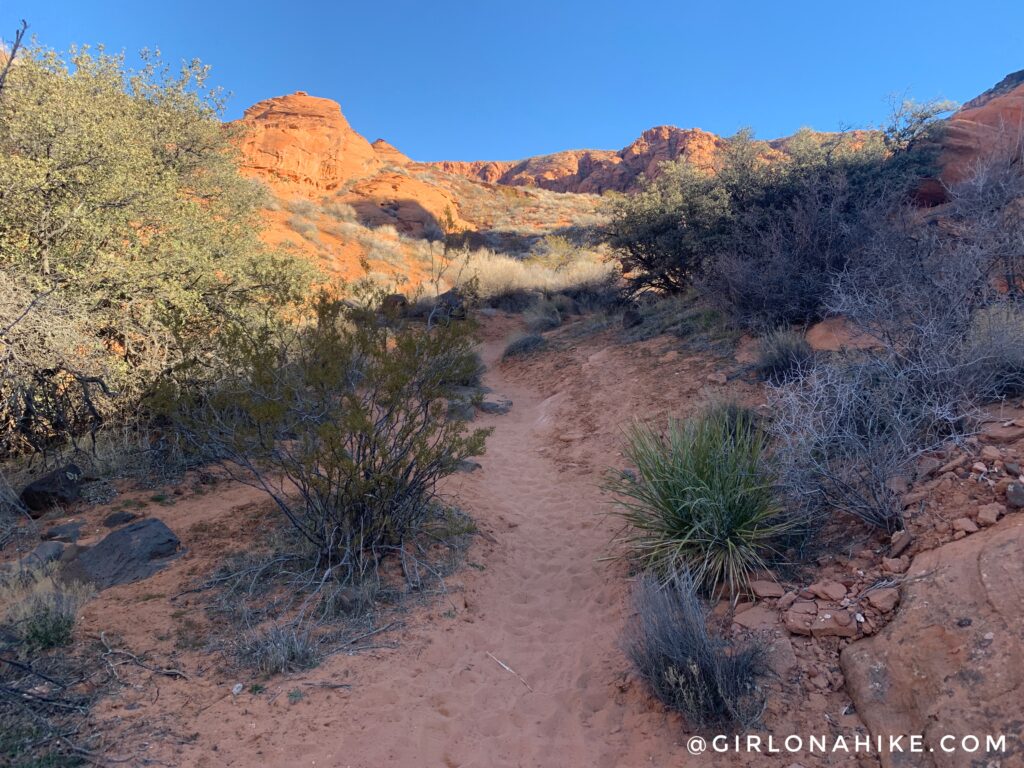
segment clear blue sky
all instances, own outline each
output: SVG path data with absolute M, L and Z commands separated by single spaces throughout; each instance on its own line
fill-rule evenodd
M 764 139 L 786 135 L 805 125 L 822 130 L 875 125 L 885 120 L 890 94 L 967 100 L 1024 65 L 1024 0 L 905 0 L 836 2 L 832 0 L 629 0 L 477 0 L 279 1 L 253 0 L 0 0 L 0 21 L 5 38 L 24 16 L 42 43 L 59 48 L 86 41 L 133 53 L 143 47 L 160 47 L 170 60 L 197 57 L 213 66 L 215 80 L 233 93 L 228 118 L 260 99 L 299 90 L 337 100 L 354 128 L 371 140 L 384 137 L 415 159 L 513 159 L 571 148 L 622 148 L 646 128 L 665 123 L 728 134 L 749 125 Z

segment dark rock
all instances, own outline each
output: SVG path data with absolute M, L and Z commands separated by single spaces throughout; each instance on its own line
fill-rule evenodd
M 458 462 L 457 469 L 460 472 L 471 473 L 482 468 L 481 464 L 477 462 L 463 459 Z
M 43 540 L 50 540 L 68 543 L 75 543 L 80 538 L 81 534 L 82 522 L 75 521 L 55 526 L 42 533 Z
M 21 493 L 20 499 L 31 512 L 42 513 L 59 504 L 67 504 L 78 500 L 84 475 L 81 469 L 73 464 L 69 464 L 30 483 Z M 32 517 L 39 517 L 38 513 Z
M 1007 474 L 1012 476 L 1019 477 L 1022 472 L 1021 468 L 1019 464 L 1015 462 L 1008 461 L 1004 463 L 1004 469 Z
M 136 519 L 138 515 L 134 513 L 122 510 L 111 513 L 103 520 L 102 524 L 108 528 L 114 528 L 132 521 Z
M 60 559 L 66 546 L 62 543 L 55 541 L 48 541 L 40 544 L 29 554 L 17 561 L 0 565 L 0 572 L 14 572 L 26 570 L 35 570 Z
M 155 518 L 146 518 L 111 533 L 93 547 L 83 550 L 65 569 L 66 575 L 92 584 L 99 589 L 135 582 L 153 575 L 167 565 L 179 551 L 180 541 L 163 522 Z
M 496 415 L 503 415 L 508 413 L 511 409 L 513 404 L 512 400 L 502 397 L 498 397 L 491 399 L 485 399 L 479 403 L 479 409 L 484 413 Z
M 476 415 L 476 406 L 472 401 L 460 398 L 453 398 L 448 401 L 447 418 L 450 420 L 472 421 Z
M 1024 507 L 1024 486 L 1020 482 L 1009 484 L 1006 490 L 1006 498 L 1008 506 L 1014 508 L 1020 508 Z

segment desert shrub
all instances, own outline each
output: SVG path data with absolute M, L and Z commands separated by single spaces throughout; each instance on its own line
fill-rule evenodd
M 856 356 L 821 363 L 794 373 L 783 386 L 770 390 L 769 403 L 773 418 L 771 427 L 780 464 L 781 482 L 794 504 L 809 510 L 839 509 L 853 515 L 870 525 L 890 531 L 903 527 L 902 508 L 894 480 L 911 476 L 911 466 L 921 455 L 935 450 L 947 440 L 965 434 L 967 402 L 960 401 L 958 391 L 947 388 L 934 369 L 911 366 L 895 357 Z
M 15 634 L 24 650 L 30 652 L 66 645 L 71 639 L 78 612 L 93 592 L 86 586 L 76 583 L 60 583 L 51 567 L 31 570 L 12 572 L 0 578 L 0 606 L 4 624 Z
M 503 353 L 503 358 L 507 359 L 526 356 L 544 349 L 547 347 L 547 341 L 543 336 L 533 333 L 521 336 L 510 342 L 506 347 Z
M 264 491 L 315 552 L 320 565 L 341 581 L 351 581 L 376 568 L 382 558 L 399 550 L 417 531 L 428 514 L 437 480 L 455 471 L 462 459 L 482 453 L 487 430 L 468 431 L 465 420 L 447 417 L 445 402 L 454 395 L 456 383 L 476 377 L 480 365 L 474 351 L 473 327 L 467 322 L 441 321 L 428 328 L 421 324 L 377 323 L 375 313 L 356 304 L 322 296 L 313 304 L 314 321 L 303 327 L 288 326 L 254 334 L 243 326 L 225 334 L 222 358 L 227 366 L 218 384 L 207 391 L 170 393 L 168 400 L 177 403 L 174 417 L 195 447 L 237 479 Z M 380 305 L 378 295 L 367 306 Z
M 691 725 L 701 727 L 731 727 L 750 728 L 759 720 L 764 707 L 764 699 L 757 680 L 766 673 L 765 650 L 758 640 L 739 646 L 708 629 L 708 613 L 699 599 L 695 585 L 688 577 L 673 577 L 664 584 L 648 575 L 640 577 L 633 591 L 634 616 L 629 621 L 624 639 L 624 646 L 638 673 L 662 703 L 685 716 Z
M 794 373 L 806 367 L 813 358 L 813 351 L 804 337 L 792 331 L 776 330 L 761 338 L 758 359 L 756 364 L 758 372 L 762 379 L 777 384 L 781 383 Z
M 932 105 L 931 110 L 921 107 L 914 114 L 913 140 L 900 141 L 888 138 L 900 129 L 846 134 L 816 134 L 808 130 L 798 132 L 780 147 L 757 141 L 745 130 L 725 142 L 712 168 L 697 167 L 684 158 L 669 164 L 635 196 L 615 199 L 608 231 L 611 245 L 618 250 L 632 295 L 652 288 L 660 292 L 681 293 L 696 285 L 741 324 L 761 328 L 811 320 L 821 315 L 834 274 L 843 270 L 855 251 L 865 221 L 884 216 L 888 200 L 905 198 L 929 167 L 935 148 L 925 140 L 945 105 Z
M 243 663 L 264 675 L 272 675 L 315 667 L 319 660 L 319 640 L 309 627 L 271 625 L 269 628 L 252 630 L 243 636 L 239 642 L 236 650 L 239 658 Z
M 358 219 L 355 209 L 350 205 L 345 203 L 335 201 L 324 204 L 323 209 L 324 214 L 336 220 L 344 222 L 356 222 Z
M 562 322 L 562 315 L 553 301 L 549 300 L 541 300 L 524 312 L 524 319 L 528 330 L 532 333 L 538 333 L 554 329 L 560 326 Z
M 233 133 L 218 119 L 223 97 L 208 85 L 206 68 L 195 62 L 174 73 L 153 56 L 138 70 L 127 69 L 123 57 L 78 48 L 65 55 L 38 47 L 29 51 L 8 73 L 0 103 L 0 411 L 0 454 L 50 450 L 128 414 L 138 418 L 141 403 L 161 377 L 207 358 L 225 317 L 261 316 L 309 278 L 296 262 L 273 258 L 259 241 L 261 189 L 238 173 Z
M 318 206 L 312 201 L 302 198 L 293 198 L 285 202 L 287 209 L 298 217 L 308 219 L 317 216 L 320 212 Z
M 539 241 L 528 258 L 529 261 L 556 271 L 570 266 L 581 259 L 580 247 L 567 237 L 560 235 L 547 235 Z
M 972 314 L 965 336 L 960 364 L 967 370 L 972 381 L 971 390 L 981 395 L 981 399 L 985 400 L 1024 395 L 1024 306 L 1017 300 L 996 300 L 990 305 L 979 308 Z
M 1016 283 L 1024 231 L 1016 203 L 1024 188 L 1011 157 L 980 167 L 975 177 L 952 188 L 943 226 L 923 221 L 919 211 L 897 206 L 865 228 L 856 256 L 835 277 L 827 305 L 830 312 L 846 317 L 868 349 L 848 351 L 801 370 L 772 392 L 773 428 L 787 488 L 792 497 L 814 509 L 840 509 L 886 531 L 903 526 L 898 477 L 908 477 L 918 456 L 969 434 L 978 405 L 1020 390 L 1024 353 L 1024 332 Z
M 306 219 L 297 216 L 293 216 L 288 219 L 288 226 L 294 231 L 306 239 L 315 242 L 319 239 L 319 231 L 315 223 Z
M 616 509 L 626 525 L 619 538 L 625 549 L 625 555 L 664 578 L 683 569 L 692 573 L 699 587 L 710 590 L 721 586 L 734 595 L 745 589 L 749 575 L 775 556 L 782 535 L 796 527 L 796 520 L 784 513 L 768 451 L 768 437 L 759 427 L 749 423 L 747 414 L 717 409 L 685 422 L 671 421 L 664 433 L 638 423 L 628 433 L 625 456 L 636 471 L 612 477 L 606 487 L 617 495 Z
M 728 234 L 732 212 L 727 190 L 711 175 L 682 161 L 663 165 L 660 174 L 634 195 L 615 197 L 612 203 L 612 216 L 607 228 L 610 244 L 622 254 L 623 273 L 630 273 L 631 292 L 637 293 L 649 288 L 673 294 L 688 289 L 702 269 L 707 252 L 722 246 Z

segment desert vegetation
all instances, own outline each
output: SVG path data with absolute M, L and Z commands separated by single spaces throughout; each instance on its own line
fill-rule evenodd
M 3 461 L 3 543 L 20 533 L 38 535 L 31 520 L 49 509 L 31 509 L 16 489 L 48 469 L 73 500 L 83 478 L 112 480 L 130 469 L 140 482 L 201 468 L 264 490 L 280 516 L 274 544 L 235 571 L 218 575 L 213 612 L 231 603 L 234 658 L 268 675 L 311 665 L 338 640 L 337 618 L 364 611 L 396 572 L 425 594 L 427 577 L 444 569 L 434 556 L 474 530 L 467 518 L 434 500 L 435 483 L 483 450 L 487 430 L 473 430 L 447 406 L 455 391 L 480 376 L 473 324 L 456 313 L 433 312 L 429 323 L 403 319 L 383 308 L 383 293 L 368 286 L 327 284 L 303 261 L 263 245 L 259 213 L 266 193 L 239 174 L 233 133 L 220 123 L 221 94 L 207 85 L 207 69 L 195 61 L 174 71 L 148 53 L 141 69 L 129 69 L 123 57 L 83 48 L 64 53 L 35 47 L 12 52 L 0 92 L 0 251 L 4 279 L 0 292 L 0 449 Z M 71 694 L 78 669 L 59 664 L 55 655 L 74 638 L 77 614 L 93 592 L 91 584 L 68 581 L 57 561 L 28 567 L 33 555 L 0 574 L 0 704 L 5 723 L 4 757 L 46 761 L 92 748 L 67 723 L 86 714 L 91 697 Z M 317 241 L 318 206 L 299 200 L 288 205 L 297 230 Z M 112 655 L 144 661 L 103 641 L 94 652 L 78 645 L 83 664 L 107 665 L 118 682 Z M 350 219 L 349 209 L 336 204 L 327 211 L 342 226 Z M 42 679 L 53 695 L 41 698 L 30 692 Z
M 868 713 L 848 695 L 844 647 L 879 637 L 908 590 L 932 577 L 910 560 L 990 527 L 1024 504 L 1024 290 L 1021 150 L 1011 141 L 942 191 L 942 205 L 928 209 L 922 182 L 935 179 L 947 103 L 902 104 L 884 129 L 759 140 L 746 130 L 728 139 L 663 126 L 620 153 L 600 153 L 614 188 L 605 197 L 481 183 L 494 166 L 461 177 L 361 138 L 329 101 L 302 92 L 269 100 L 234 125 L 221 122 L 225 99 L 199 61 L 172 68 L 148 52 L 137 67 L 101 49 L 25 47 L 20 32 L 0 66 L 0 713 L 0 763 L 27 766 L 112 762 L 186 764 L 202 749 L 232 764 L 284 754 L 327 763 L 310 721 L 362 761 L 401 762 L 394 729 L 430 723 L 415 760 L 469 765 L 464 745 L 516 744 L 518 762 L 543 763 L 552 739 L 574 746 L 567 763 L 669 763 L 680 753 L 670 708 L 689 730 L 744 731 L 782 723 L 863 734 Z M 297 124 L 337 146 L 294 152 L 300 172 L 255 167 L 239 157 L 277 153 Z M 957 607 L 940 625 L 969 639 L 953 650 L 1002 649 L 1003 636 Z M 641 160 L 675 155 L 633 194 Z M 955 518 L 926 509 L 933 489 L 948 489 Z M 254 150 L 241 130 L 261 120 L 265 143 Z M 335 162 L 340 144 L 363 156 L 351 168 Z M 129 731 L 139 752 L 111 750 Z M 586 175 L 593 153 L 567 154 Z M 408 624 L 416 644 L 409 650 L 395 631 Z M 261 722 L 259 739 L 229 739 Z
M 636 424 L 627 434 L 626 458 L 635 469 L 612 480 L 608 486 L 617 496 L 625 526 L 623 539 L 630 557 L 666 581 L 682 573 L 689 574 L 694 586 L 708 591 L 722 585 L 732 594 L 744 588 L 750 573 L 763 569 L 776 553 L 779 540 L 795 521 L 786 516 L 768 458 L 768 438 L 753 417 L 742 408 L 719 406 L 688 422 L 671 422 L 664 432 Z
M 705 632 L 705 618 L 695 610 L 684 616 L 677 607 L 724 590 L 733 593 L 772 562 L 800 564 L 809 539 L 827 547 L 828 532 L 850 520 L 887 536 L 905 528 L 907 512 L 901 495 L 919 462 L 969 440 L 978 428 L 981 407 L 1021 394 L 1019 356 L 1024 344 L 1020 329 L 1020 179 L 1015 151 L 982 159 L 969 179 L 947 187 L 948 202 L 938 211 L 923 209 L 914 195 L 932 166 L 941 126 L 934 119 L 947 105 L 905 105 L 885 131 L 828 136 L 799 133 L 780 147 L 757 142 L 746 132 L 730 140 L 717 168 L 708 172 L 677 161 L 635 196 L 615 199 L 609 235 L 619 255 L 637 317 L 628 324 L 672 327 L 665 314 L 679 318 L 696 306 L 722 313 L 726 322 L 759 335 L 759 354 L 750 368 L 767 386 L 766 414 L 755 428 L 741 419 L 737 430 L 701 415 L 662 431 L 641 425 L 628 434 L 624 456 L 633 469 L 610 484 L 625 522 L 621 550 L 647 574 L 636 588 L 641 597 L 627 645 L 638 670 L 661 700 L 699 724 L 723 708 L 707 700 L 708 681 L 688 679 L 684 698 L 665 684 L 679 664 L 649 650 L 664 645 L 670 626 L 678 637 Z M 838 351 L 815 353 L 803 336 L 806 326 L 824 317 L 841 318 L 851 340 Z M 665 584 L 671 599 L 651 596 L 656 584 Z M 690 593 L 678 598 L 680 572 Z

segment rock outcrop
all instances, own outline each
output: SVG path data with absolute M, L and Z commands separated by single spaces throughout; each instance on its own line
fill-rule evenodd
M 1009 75 L 994 87 L 969 101 L 946 121 L 941 141 L 939 160 L 940 172 L 938 178 L 925 183 L 918 196 L 926 203 L 938 204 L 946 201 L 945 185 L 958 183 L 970 177 L 980 163 L 1016 151 L 1019 155 L 1024 138 L 1024 69 Z
M 383 139 L 378 139 L 371 144 L 375 153 L 378 157 L 385 165 L 406 166 L 413 162 L 410 158 L 388 142 Z
M 146 518 L 132 523 L 109 534 L 94 546 L 82 550 L 65 566 L 63 574 L 65 578 L 82 581 L 102 590 L 117 585 L 132 583 L 152 576 L 167 565 L 179 554 L 180 540 L 160 519 Z
M 924 766 L 931 768 L 966 768 L 977 765 L 1022 766 L 1024 762 L 1020 739 L 1024 728 L 1024 669 L 1019 662 L 1024 656 L 1024 515 L 1012 515 L 982 531 L 924 553 L 915 558 L 903 582 L 900 612 L 879 634 L 846 647 L 840 658 L 848 689 L 860 715 L 874 736 L 921 734 L 929 751 L 923 754 L 897 753 L 881 755 L 883 767 Z M 971 754 L 965 751 L 943 752 L 939 740 L 942 736 L 1006 734 L 1010 755 Z
M 266 182 L 276 192 L 283 195 L 317 197 L 337 189 L 345 182 L 368 177 L 383 167 L 384 161 L 367 140 L 353 130 L 342 114 L 339 104 L 328 99 L 314 97 L 300 91 L 293 94 L 267 99 L 248 108 L 239 124 L 243 132 L 240 146 L 243 158 L 243 172 Z
M 533 186 L 559 192 L 590 193 L 598 194 L 608 190 L 623 192 L 637 189 L 642 177 L 652 178 L 657 175 L 660 163 L 685 156 L 700 166 L 710 167 L 723 140 L 713 134 L 697 129 L 686 130 L 670 126 L 659 126 L 646 131 L 636 140 L 618 152 L 609 150 L 572 150 L 515 161 L 442 162 L 430 164 L 444 171 L 491 183 L 512 186 Z

